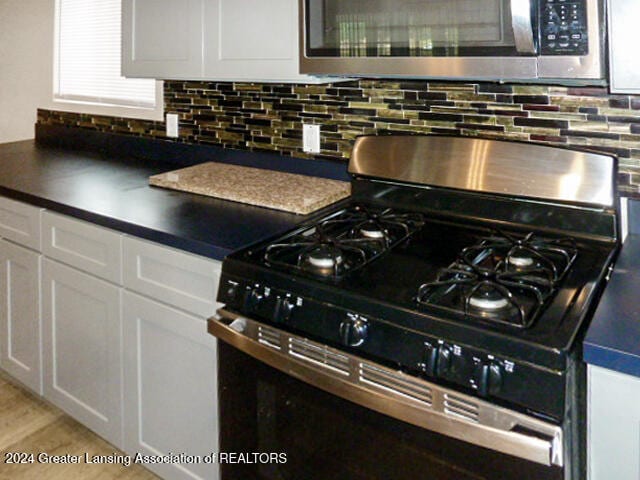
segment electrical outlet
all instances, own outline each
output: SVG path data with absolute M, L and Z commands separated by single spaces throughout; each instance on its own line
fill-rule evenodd
M 179 134 L 178 120 L 179 118 L 178 114 L 166 113 L 166 137 L 178 138 Z
M 309 153 L 320 153 L 320 125 L 311 125 L 303 124 L 303 151 Z

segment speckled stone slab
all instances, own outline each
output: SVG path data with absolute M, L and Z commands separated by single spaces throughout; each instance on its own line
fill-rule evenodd
M 151 185 L 205 195 L 238 202 L 301 214 L 307 214 L 340 200 L 350 195 L 350 184 L 346 182 L 283 172 L 211 162 L 148 177 Z

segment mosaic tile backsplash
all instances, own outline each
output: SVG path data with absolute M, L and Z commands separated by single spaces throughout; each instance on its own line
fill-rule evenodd
M 383 80 L 362 79 L 354 81 L 322 85 L 261 84 L 193 81 L 165 81 L 164 100 L 166 113 L 179 113 L 180 142 L 211 144 L 237 149 L 275 152 L 302 158 L 348 159 L 355 136 L 364 134 L 403 133 L 436 133 L 537 142 L 556 145 L 572 145 L 618 155 L 621 191 L 640 193 L 640 96 L 610 95 L 606 88 L 508 84 Z M 38 110 L 39 124 L 74 126 L 101 131 L 165 139 L 163 122 Z M 301 139 L 303 122 L 321 125 L 321 154 L 312 155 L 303 152 Z

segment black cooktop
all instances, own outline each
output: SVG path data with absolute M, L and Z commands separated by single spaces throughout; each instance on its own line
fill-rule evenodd
M 355 304 L 370 302 L 403 312 L 411 312 L 419 316 L 438 317 L 443 321 L 481 330 L 489 330 L 556 348 L 568 348 L 579 318 L 572 318 L 574 305 L 589 295 L 589 290 L 603 273 L 610 247 L 596 242 L 587 242 L 564 235 L 543 234 L 483 223 L 463 223 L 431 218 L 424 214 L 354 203 L 310 225 L 230 257 L 265 271 L 277 272 L 289 276 L 292 288 L 304 284 L 348 298 Z M 415 322 L 404 319 L 410 328 L 421 328 Z M 357 308 L 368 310 L 365 304 Z

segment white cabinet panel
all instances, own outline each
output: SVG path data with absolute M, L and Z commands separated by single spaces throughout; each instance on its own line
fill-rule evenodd
M 610 68 L 609 68 L 611 92 L 616 93 L 629 93 L 636 94 L 640 93 L 640 57 L 637 53 L 636 46 L 639 39 L 637 22 L 640 17 L 640 2 L 636 0 L 608 0 L 609 40 Z
M 210 80 L 257 82 L 284 82 L 323 83 L 334 79 L 299 74 L 299 47 L 298 0 L 123 0 L 122 27 L 122 71 L 125 76 L 163 79 Z
M 233 80 L 258 81 L 308 81 L 311 77 L 299 74 L 298 47 L 298 0 L 275 0 L 267 2 L 259 0 L 210 0 L 207 6 L 207 18 L 205 34 L 205 77 Z
M 122 429 L 121 418 L 122 402 L 121 379 L 121 330 L 120 289 L 106 282 L 45 258 L 43 265 L 43 341 L 44 371 L 44 393 L 45 397 L 116 446 L 122 445 Z
M 267 2 L 260 0 L 219 0 L 219 17 L 220 60 L 294 60 L 298 50 L 296 30 L 291 27 L 297 23 L 295 3 L 290 0 L 271 0 Z
M 187 79 L 201 77 L 203 72 L 203 25 L 205 0 L 122 0 L 122 69 L 123 75 L 133 77 L 148 77 L 161 79 L 178 78 Z
M 193 255 L 149 242 L 125 236 L 124 243 L 124 286 L 129 289 L 160 300 L 203 318 L 210 316 L 214 313 L 216 306 L 215 300 L 217 293 L 221 266 L 219 261 Z
M 42 217 L 43 233 L 43 251 L 46 256 L 57 260 L 117 284 L 121 283 L 121 266 L 122 236 L 118 233 L 96 225 L 45 211 Z
M 20 244 L 37 251 L 41 250 L 41 240 L 40 217 L 43 209 L 2 197 L 0 197 L 0 236 L 12 241 Z
M 588 370 L 588 480 L 638 480 L 640 476 L 640 379 L 606 369 L 589 365 Z
M 163 455 L 170 452 L 204 456 L 218 451 L 217 393 L 216 370 L 216 340 L 206 332 L 206 321 L 137 295 L 125 291 L 123 302 L 124 340 L 124 414 L 125 450 L 131 454 Z M 179 465 L 147 465 L 150 469 L 167 479 L 218 479 L 218 470 L 216 465 L 202 463 Z
M 1 349 L 0 366 L 8 373 L 38 394 L 42 394 L 41 341 L 40 300 L 40 277 L 41 255 L 37 253 L 0 239 L 0 329 Z

